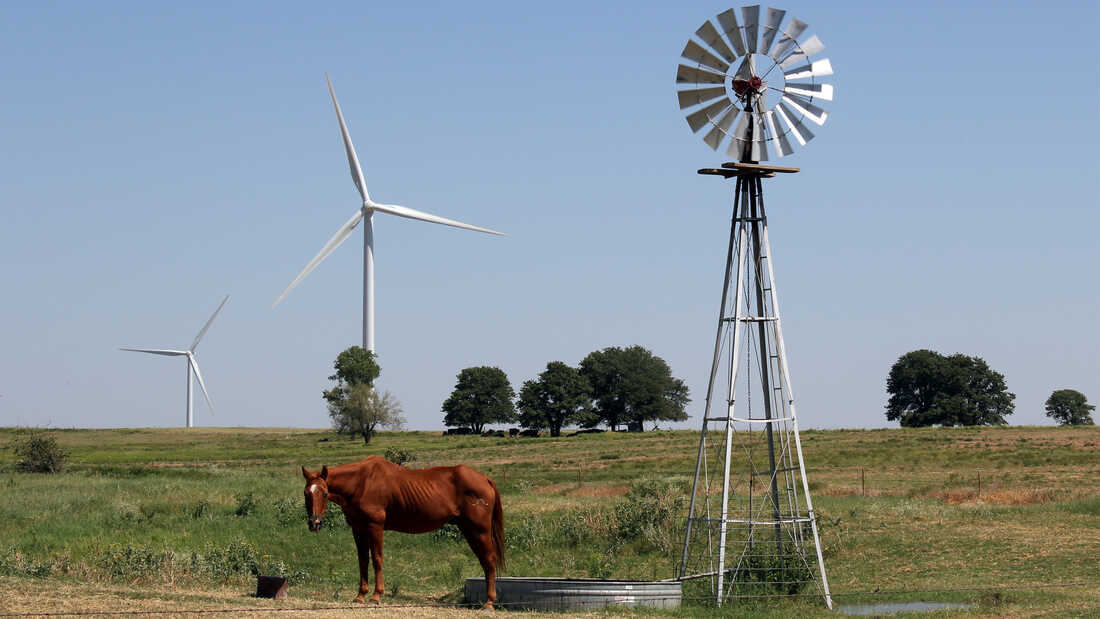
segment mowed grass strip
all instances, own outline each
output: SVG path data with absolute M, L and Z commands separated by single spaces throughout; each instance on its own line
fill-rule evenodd
M 254 572 L 286 574 L 295 603 L 340 604 L 354 597 L 359 577 L 351 535 L 336 512 L 319 535 L 306 532 L 299 464 L 312 468 L 352 461 L 397 447 L 414 453 L 413 467 L 465 463 L 491 474 L 504 494 L 509 565 L 505 575 L 659 579 L 673 576 L 679 559 L 683 498 L 690 483 L 699 433 L 691 431 L 592 434 L 555 438 L 442 437 L 439 432 L 383 432 L 368 446 L 324 430 L 225 428 L 48 431 L 71 455 L 67 471 L 53 476 L 17 473 L 10 448 L 0 453 L 0 598 L 0 612 L 30 612 L 28 597 L 4 592 L 62 587 L 71 596 L 63 608 L 98 608 L 121 595 L 127 605 L 212 607 L 230 599 L 253 606 Z M 845 592 L 946 589 L 1043 585 L 1100 580 L 1094 567 L 1100 552 L 1100 428 L 1035 427 L 804 431 L 802 437 L 831 583 L 842 603 Z M 386 533 L 387 602 L 393 604 L 450 604 L 460 601 L 463 578 L 481 575 L 475 559 L 454 529 L 416 536 Z M 940 594 L 931 598 L 977 603 L 971 614 L 1100 614 L 1100 591 L 1096 587 Z M 735 613 L 804 616 L 818 613 L 821 601 L 811 598 L 742 602 Z M 0 446 L 26 437 L 27 429 L 0 429 Z M 698 616 L 718 612 L 690 603 L 680 615 Z

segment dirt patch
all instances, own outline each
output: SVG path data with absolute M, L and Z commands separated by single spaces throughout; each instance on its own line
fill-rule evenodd
M 629 491 L 630 487 L 624 486 L 590 485 L 592 486 L 582 486 L 567 493 L 569 497 L 600 497 L 623 496 Z
M 1047 489 L 1021 489 L 984 491 L 980 494 L 974 489 L 951 489 L 930 493 L 930 497 L 939 499 L 948 504 L 980 503 L 1010 505 L 1030 505 L 1045 504 L 1053 499 L 1054 491 Z

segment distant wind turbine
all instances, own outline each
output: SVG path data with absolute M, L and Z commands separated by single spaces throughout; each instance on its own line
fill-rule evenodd
M 411 219 L 435 223 L 502 236 L 500 232 L 441 217 L 402 206 L 376 203 L 369 196 L 361 167 L 330 80 L 326 72 L 326 79 L 339 124 L 353 180 L 362 198 L 362 205 L 303 269 L 273 304 L 273 308 L 301 281 L 344 241 L 360 222 L 364 221 L 363 314 L 363 348 L 374 352 L 373 245 L 373 214 L 377 211 Z
M 209 409 L 213 414 L 213 406 L 203 380 L 195 355 L 195 349 L 215 318 L 229 298 L 228 293 L 197 335 L 188 350 L 153 349 L 119 348 L 125 351 L 141 352 L 169 356 L 187 356 L 187 390 L 186 427 L 193 428 L 193 395 L 192 368 L 200 386 Z

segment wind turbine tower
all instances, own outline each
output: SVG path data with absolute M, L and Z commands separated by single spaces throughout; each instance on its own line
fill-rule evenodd
M 373 216 L 376 211 L 411 219 L 440 224 L 497 235 L 504 235 L 499 232 L 453 220 L 402 206 L 374 202 L 369 195 L 360 163 L 346 125 L 330 79 L 326 73 L 326 79 L 338 121 L 353 181 L 361 196 L 362 202 L 360 207 L 354 214 L 330 239 L 276 300 L 272 305 L 273 309 L 300 282 L 343 242 L 362 221 L 364 226 L 363 269 L 363 348 L 374 352 L 374 243 Z
M 186 372 L 187 376 L 186 385 L 186 428 L 193 428 L 193 391 L 192 370 L 200 385 L 209 410 L 213 414 L 213 406 L 203 380 L 195 355 L 195 349 L 215 318 L 229 298 L 228 293 L 194 339 L 190 347 L 186 350 L 164 349 L 151 349 L 119 348 L 124 351 L 140 352 L 168 356 L 185 356 L 187 360 Z

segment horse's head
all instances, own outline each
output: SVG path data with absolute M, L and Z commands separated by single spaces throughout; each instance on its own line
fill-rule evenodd
M 327 482 L 328 472 L 327 466 L 323 466 L 321 472 L 316 474 L 309 472 L 303 465 L 302 472 L 306 482 L 304 493 L 309 531 L 314 532 L 319 531 L 322 525 L 322 519 L 327 509 L 329 494 Z

